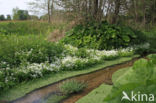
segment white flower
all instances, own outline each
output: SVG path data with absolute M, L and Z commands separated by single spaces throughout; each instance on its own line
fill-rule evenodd
M 71 46 L 73 45 L 65 45 L 65 48 L 69 50 L 76 51 L 79 49 L 76 47 Z
M 7 76 L 6 78 L 5 76 L 5 83 L 7 83 L 9 81 Z

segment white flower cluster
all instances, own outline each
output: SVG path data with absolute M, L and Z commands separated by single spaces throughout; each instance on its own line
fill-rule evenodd
M 32 49 L 28 51 L 22 51 L 22 50 L 18 52 L 15 53 L 16 56 L 22 56 L 20 55 L 25 56 L 30 56 L 32 53 L 33 49 Z
M 0 65 L 3 67 L 0 67 L 0 69 L 5 69 L 3 68 L 8 69 L 10 65 L 6 62 L 2 61 L 1 60 Z
M 101 50 L 86 49 L 86 50 L 89 55 L 89 57 L 84 58 L 78 57 L 75 55 L 74 55 L 79 49 L 70 45 L 65 45 L 65 49 L 68 51 L 72 52 L 73 55 L 68 55 L 72 53 L 70 53 L 67 55 L 66 56 L 63 52 L 63 57 L 59 58 L 57 58 L 55 62 L 51 63 L 46 62 L 44 63 L 35 63 L 31 64 L 27 63 L 27 65 L 23 65 L 20 67 L 14 70 L 12 74 L 4 78 L 5 83 L 8 83 L 9 79 L 11 81 L 18 79 L 19 78 L 14 78 L 18 73 L 22 73 L 24 75 L 28 75 L 33 78 L 36 78 L 44 76 L 45 71 L 46 73 L 53 72 L 53 71 L 57 72 L 64 69 L 65 68 L 69 68 L 73 69 L 75 67 L 79 68 L 78 62 L 79 63 L 85 64 L 90 63 L 91 60 L 100 61 L 102 60 L 102 57 L 109 57 L 126 56 L 133 55 L 135 49 L 139 47 L 140 48 L 148 48 L 149 46 L 149 44 L 147 42 L 146 44 L 133 47 L 131 47 L 123 49 L 109 50 L 110 51 L 103 50 L 99 51 Z M 4 73 L 1 69 L 0 71 L 0 76 Z M 32 50 L 31 51 L 26 53 L 26 55 L 30 55 Z M 1 62 L 1 64 L 6 64 L 6 62 Z M 26 52 L 22 52 L 23 55 Z M 21 55 L 19 54 L 17 53 L 17 55 Z M 11 69 L 9 68 L 7 67 L 7 69 Z
M 146 44 L 139 45 L 135 45 L 134 48 L 137 49 L 137 48 L 148 49 L 150 48 L 150 44 L 148 43 L 144 43 Z
M 68 50 L 73 51 L 73 52 L 78 50 L 78 48 L 76 47 L 71 46 L 73 45 L 65 45 L 65 48 Z
M 64 58 L 59 61 L 61 61 L 61 65 L 66 66 L 64 67 L 69 67 L 70 68 L 75 66 L 77 61 L 81 62 L 82 63 L 87 63 L 89 59 L 87 58 L 79 58 L 75 56 L 68 56 L 64 57 Z

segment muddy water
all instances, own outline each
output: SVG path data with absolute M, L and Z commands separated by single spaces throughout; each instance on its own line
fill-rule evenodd
M 38 89 L 31 92 L 24 96 L 23 97 L 11 102 L 12 103 L 44 103 L 44 102 L 49 96 L 54 95 L 55 95 L 60 92 L 59 87 L 60 84 L 65 81 L 71 79 L 75 79 L 81 81 L 87 82 L 88 86 L 87 87 L 83 92 L 78 94 L 72 95 L 68 98 L 67 98 L 60 103 L 75 103 L 77 100 L 86 95 L 91 91 L 96 88 L 103 83 L 110 84 L 112 84 L 112 79 L 111 81 L 112 75 L 113 73 L 120 69 L 127 67 L 132 66 L 135 60 L 136 62 L 137 58 L 134 59 L 130 61 L 126 62 L 125 62 L 121 64 L 110 66 L 102 69 L 95 72 L 90 73 L 82 75 L 81 75 L 67 79 L 54 83 L 44 87 Z

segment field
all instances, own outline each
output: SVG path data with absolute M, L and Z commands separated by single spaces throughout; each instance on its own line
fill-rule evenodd
M 25 21 L 15 21 L 13 22 L 1 22 L 0 25 L 0 101 L 12 101 L 24 96 L 32 91 L 37 89 L 59 81 L 64 79 L 82 74 L 90 73 L 108 66 L 121 63 L 130 60 L 135 57 L 142 56 L 155 52 L 155 30 L 148 32 L 143 32 L 132 29 L 132 28 L 113 25 L 101 22 L 100 24 L 95 26 L 96 30 L 99 31 L 96 35 L 93 24 L 89 24 L 88 28 L 81 25 L 76 26 L 72 29 L 66 33 L 65 37 L 60 40 L 56 42 L 52 42 L 49 39 L 49 35 L 55 35 L 54 31 L 58 29 L 59 30 L 66 28 L 67 24 L 63 23 L 58 25 L 43 22 Z M 148 61 L 144 59 L 139 60 L 135 63 L 133 67 L 127 68 L 116 72 L 113 76 L 112 80 L 114 84 L 110 86 L 110 85 L 103 84 L 98 88 L 94 90 L 86 96 L 78 101 L 77 103 L 90 103 L 93 101 L 97 101 L 93 103 L 103 103 L 105 96 L 106 98 L 106 103 L 118 103 L 121 96 L 121 90 L 124 90 L 124 88 L 131 88 L 142 91 L 146 86 L 148 87 L 152 86 L 154 89 L 155 71 L 155 55 L 151 55 L 146 58 L 151 59 Z M 64 98 L 70 96 L 62 94 L 59 98 L 59 96 L 51 99 L 49 95 L 41 98 L 48 98 L 43 102 L 48 101 L 48 103 L 56 103 Z M 134 80 L 134 85 L 141 83 L 145 84 L 145 85 L 137 89 L 131 86 Z M 112 90 L 114 92 L 112 96 L 110 94 Z M 148 80 L 152 84 L 148 85 Z M 145 40 L 144 42 L 140 43 L 141 40 Z M 143 68 L 143 70 L 139 69 L 135 69 L 137 68 Z M 150 88 L 147 92 L 151 92 Z M 116 96 L 120 94 L 120 98 Z M 127 80 L 126 78 L 132 78 Z M 130 86 L 127 87 L 128 83 Z M 138 65 L 142 65 L 141 67 Z

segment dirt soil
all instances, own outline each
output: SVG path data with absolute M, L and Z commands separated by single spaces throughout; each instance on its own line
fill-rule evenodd
M 99 86 L 104 83 L 112 85 L 112 79 L 111 81 L 112 75 L 113 73 L 120 69 L 132 66 L 135 61 L 139 59 L 137 58 L 134 59 L 130 61 L 115 65 L 111 66 L 109 66 L 100 70 L 86 74 L 79 75 L 74 77 L 72 77 L 56 82 L 43 87 L 37 89 L 29 93 L 24 96 L 13 101 L 10 102 L 13 103 L 41 103 L 45 102 L 46 99 L 50 96 L 55 95 L 60 92 L 59 87 L 61 83 L 67 80 L 74 79 L 80 81 L 82 81 L 87 82 L 88 86 L 87 87 L 83 92 L 76 94 L 74 94 L 65 99 L 60 102 L 63 103 L 74 103 L 81 98 L 86 95 L 94 89 L 98 87 Z

